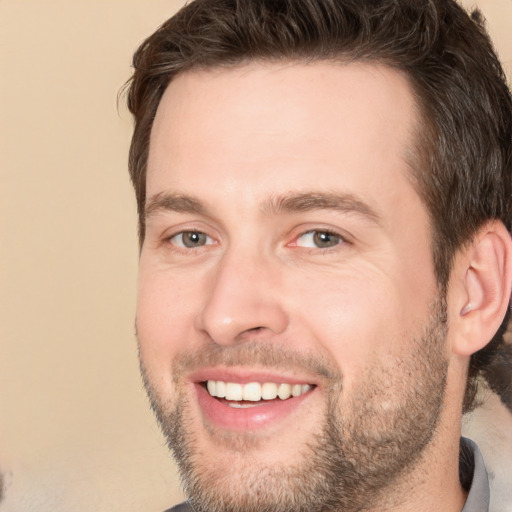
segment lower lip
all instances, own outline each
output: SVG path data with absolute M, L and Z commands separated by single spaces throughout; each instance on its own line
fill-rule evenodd
M 215 426 L 224 429 L 242 431 L 247 431 L 264 428 L 282 421 L 293 413 L 302 405 L 305 400 L 309 398 L 316 388 L 298 397 L 293 397 L 285 400 L 277 399 L 269 401 L 263 401 L 254 406 L 241 408 L 230 407 L 226 402 L 213 397 L 208 392 L 203 385 L 199 383 L 195 385 L 198 402 L 205 417 Z

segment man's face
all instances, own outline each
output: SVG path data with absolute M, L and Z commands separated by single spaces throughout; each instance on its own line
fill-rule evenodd
M 368 503 L 417 460 L 431 439 L 443 400 L 446 367 L 444 305 L 437 293 L 431 254 L 428 214 L 412 185 L 406 155 L 411 150 L 416 119 L 414 102 L 406 79 L 395 71 L 369 64 L 252 64 L 237 68 L 183 73 L 170 83 L 158 110 L 151 137 L 147 182 L 146 238 L 141 252 L 137 320 L 141 365 L 150 398 L 180 465 L 185 482 L 200 507 L 216 510 L 320 510 L 327 504 L 355 508 Z

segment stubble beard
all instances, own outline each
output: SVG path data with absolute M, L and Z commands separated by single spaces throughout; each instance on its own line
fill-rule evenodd
M 335 373 L 319 361 L 307 361 L 308 368 L 322 368 L 319 373 L 328 374 L 331 385 L 326 389 L 325 414 L 307 441 L 280 464 L 271 466 L 257 462 L 258 444 L 264 441 L 255 434 L 231 432 L 219 433 L 205 427 L 211 442 L 220 443 L 226 451 L 226 459 L 214 459 L 198 448 L 198 433 L 190 415 L 190 409 L 184 389 L 177 386 L 178 396 L 174 404 L 170 404 L 152 388 L 141 360 L 141 370 L 150 401 L 178 465 L 184 489 L 194 510 L 198 512 L 320 512 L 328 510 L 358 511 L 369 510 L 391 497 L 402 474 L 417 463 L 435 434 L 444 400 L 448 364 L 444 349 L 447 328 L 445 300 L 437 299 L 431 307 L 431 315 L 420 336 L 412 340 L 413 350 L 383 368 L 368 367 L 368 373 L 360 381 L 360 388 L 350 397 L 343 398 L 342 376 Z M 235 364 L 238 359 L 276 366 L 290 361 L 291 354 L 284 355 L 274 347 L 265 347 L 265 352 L 249 344 L 225 358 L 224 364 Z M 173 380 L 178 383 L 183 369 L 204 360 L 222 358 L 216 347 L 211 354 L 203 350 L 200 355 L 185 355 L 173 365 Z

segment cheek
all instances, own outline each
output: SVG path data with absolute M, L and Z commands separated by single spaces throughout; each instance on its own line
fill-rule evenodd
M 141 265 L 139 275 L 136 317 L 137 329 L 141 360 L 151 380 L 160 379 L 170 379 L 170 369 L 176 353 L 182 350 L 191 339 L 191 332 L 193 328 L 194 316 L 191 306 L 194 302 L 193 298 L 199 293 L 198 289 L 180 282 L 176 277 L 168 275 L 164 272 L 156 272 L 148 271 Z
M 341 276 L 333 276 L 329 279 L 324 279 L 321 286 L 304 288 L 294 295 L 297 299 L 293 306 L 300 319 L 300 325 L 317 346 L 321 346 L 341 371 L 346 389 L 363 373 L 364 369 L 375 362 L 386 359 L 408 349 L 407 335 L 413 328 L 411 310 L 417 306 L 409 297 L 403 297 L 395 282 L 375 271 L 368 270 L 364 272 L 351 272 Z

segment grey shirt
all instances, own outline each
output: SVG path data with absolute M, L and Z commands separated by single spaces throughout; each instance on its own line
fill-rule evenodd
M 489 512 L 490 493 L 488 475 L 484 463 L 482 455 L 477 445 L 472 440 L 465 438 L 461 438 L 461 454 L 464 450 L 464 456 L 469 458 L 466 462 L 472 470 L 472 479 L 470 485 L 467 499 L 461 512 Z M 193 512 L 192 507 L 186 502 L 169 509 L 164 512 Z

